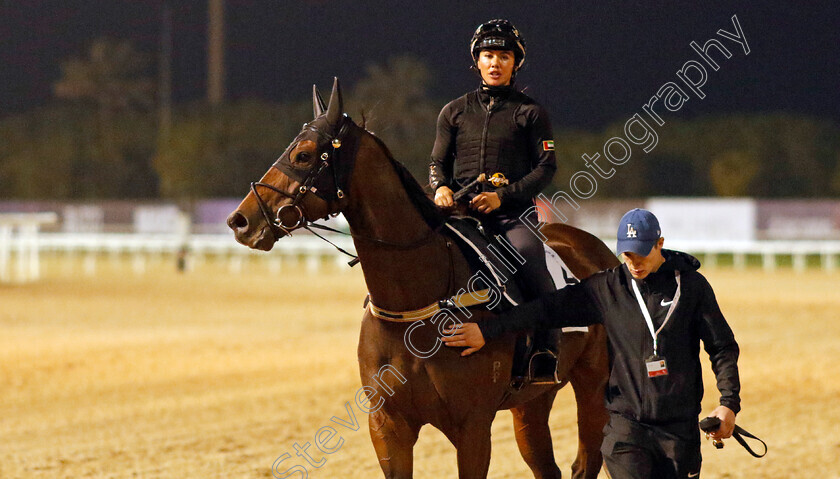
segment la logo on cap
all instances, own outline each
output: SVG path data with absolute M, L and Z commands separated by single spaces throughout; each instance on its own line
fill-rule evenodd
M 636 229 L 634 229 L 631 223 L 627 223 L 627 230 L 626 237 L 629 238 L 635 238 L 637 237 L 637 233 Z

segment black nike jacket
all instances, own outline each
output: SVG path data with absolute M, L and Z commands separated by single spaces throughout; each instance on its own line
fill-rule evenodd
M 700 412 L 703 387 L 699 352 L 701 339 L 709 356 L 721 395 L 720 403 L 737 413 L 740 409 L 740 384 L 737 363 L 739 348 L 732 331 L 721 312 L 710 284 L 697 270 L 701 264 L 696 258 L 681 252 L 662 250 L 666 260 L 659 269 L 642 280 L 634 280 L 626 265 L 597 273 L 578 284 L 572 285 L 510 310 L 495 318 L 480 322 L 479 326 L 487 341 L 507 331 L 583 326 L 600 323 L 606 327 L 609 346 L 610 376 L 605 399 L 608 410 L 647 424 L 658 424 L 679 421 L 696 420 Z M 648 377 L 646 361 L 653 353 L 653 340 L 630 281 L 636 281 L 657 330 L 661 326 L 677 290 L 676 270 L 680 278 L 680 292 L 674 312 L 658 336 L 658 355 L 666 361 L 668 375 Z

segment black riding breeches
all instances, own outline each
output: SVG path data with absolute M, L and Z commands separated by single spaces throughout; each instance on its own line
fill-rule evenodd
M 492 228 L 503 234 L 508 241 L 524 259 L 524 264 L 515 263 L 517 284 L 522 285 L 524 300 L 533 300 L 541 295 L 556 290 L 555 285 L 547 268 L 545 255 L 544 244 L 532 230 L 515 215 L 500 214 L 492 218 Z M 531 224 L 536 224 L 536 218 L 534 218 Z M 531 213 L 536 216 L 536 212 Z

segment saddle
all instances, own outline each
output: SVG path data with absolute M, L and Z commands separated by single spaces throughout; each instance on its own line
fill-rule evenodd
M 475 276 L 480 275 L 486 286 L 496 289 L 503 299 L 490 306 L 490 310 L 498 314 L 523 302 L 523 287 L 513 273 L 524 261 L 503 236 L 484 225 L 479 219 L 469 216 L 454 216 L 447 219 L 444 225 L 443 232 L 453 240 L 467 260 Z M 557 361 L 556 352 L 544 346 L 548 344 L 559 345 L 559 334 L 574 332 L 587 332 L 588 328 L 563 328 L 563 330 L 531 331 L 517 336 L 511 373 L 512 381 L 511 386 L 515 389 L 520 389 L 529 384 L 557 384 L 561 381 L 557 374 Z M 554 282 L 555 288 L 559 289 L 579 281 L 556 253 L 545 244 L 547 266 Z
M 523 301 L 520 285 L 513 279 L 512 265 L 519 264 L 510 251 L 510 245 L 499 241 L 499 236 L 486 229 L 479 219 L 467 216 L 449 217 L 445 223 L 442 232 L 451 238 L 459 248 L 469 264 L 474 277 L 480 276 L 484 281 L 492 283 L 485 285 L 497 290 L 504 299 L 491 306 L 491 311 L 499 313 L 516 306 Z

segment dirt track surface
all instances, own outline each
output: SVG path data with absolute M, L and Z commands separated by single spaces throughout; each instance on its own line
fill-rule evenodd
M 291 455 L 278 471 L 305 464 L 310 478 L 382 478 L 367 431 L 367 418 L 353 403 L 359 385 L 356 346 L 365 288 L 359 271 L 342 272 L 331 266 L 318 276 L 292 266 L 272 275 L 262 262 L 247 262 L 243 273 L 231 275 L 223 264 L 204 263 L 195 271 L 179 276 L 170 262 L 153 264 L 144 275 L 133 274 L 130 262 L 101 262 L 96 276 L 83 275 L 81 265 L 53 258 L 45 263 L 45 277 L 40 283 L 0 287 L 0 478 L 40 478 L 134 477 L 151 478 L 270 478 L 272 462 L 286 452 Z M 732 440 L 720 452 L 704 441 L 703 478 L 840 478 L 840 382 L 837 372 L 840 355 L 840 276 L 836 274 L 716 270 L 702 270 L 711 282 L 740 344 L 743 410 L 737 422 L 767 440 L 771 451 L 765 459 L 753 459 Z M 438 431 L 426 427 L 415 450 L 415 478 L 456 478 L 455 450 Z M 489 478 L 532 478 L 517 452 L 509 412 L 499 412 L 493 428 L 493 454 Z M 557 459 L 566 478 L 576 449 L 572 391 L 567 388 L 559 393 L 551 421 Z M 324 456 L 312 445 L 309 451 L 322 465 L 317 469 L 295 455 L 294 444 L 313 443 L 314 435 L 335 416 L 352 423 L 346 402 L 360 425 L 357 431 L 337 426 L 344 443 L 337 452 Z M 706 392 L 704 413 L 713 410 L 718 393 L 704 352 Z

